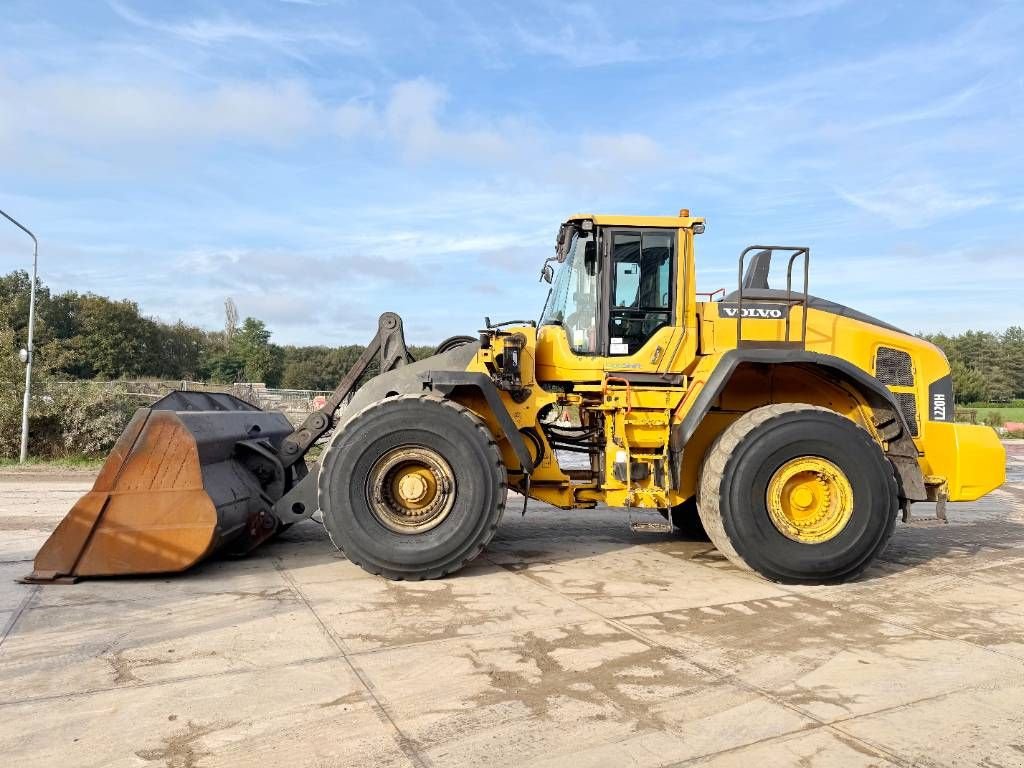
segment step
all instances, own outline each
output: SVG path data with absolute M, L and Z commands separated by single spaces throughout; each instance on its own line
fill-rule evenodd
M 629 523 L 631 530 L 635 533 L 672 533 L 672 525 L 668 522 L 663 522 L 643 520 L 631 520 Z

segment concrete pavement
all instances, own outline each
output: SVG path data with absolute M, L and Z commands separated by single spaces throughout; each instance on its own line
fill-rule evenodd
M 855 584 L 803 588 L 774 585 L 734 569 L 707 544 L 631 532 L 620 510 L 562 512 L 533 503 L 524 519 L 513 503 L 487 554 L 455 577 L 427 583 L 392 583 L 369 575 L 340 557 L 316 523 L 298 525 L 248 559 L 211 562 L 185 576 L 84 582 L 73 586 L 25 586 L 12 580 L 28 572 L 34 551 L 90 481 L 85 477 L 0 475 L 0 751 L 6 764 L 21 766 L 459 766 L 470 765 L 957 766 L 1024 767 L 1024 444 L 1009 448 L 1011 483 L 977 504 L 950 505 L 950 524 L 900 525 L 883 559 Z

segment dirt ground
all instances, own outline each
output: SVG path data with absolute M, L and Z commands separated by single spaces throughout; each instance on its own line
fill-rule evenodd
M 246 560 L 212 562 L 180 577 L 111 580 L 42 588 L 15 583 L 50 530 L 90 482 L 88 475 L 4 474 L 0 481 L 0 754 L 9 766 L 459 766 L 713 765 L 718 766 L 1024 766 L 1024 444 L 1008 445 L 1010 483 L 981 502 L 950 507 L 950 524 L 900 525 L 884 558 L 857 583 L 831 587 L 779 587 L 736 570 L 706 544 L 631 532 L 619 510 L 566 513 L 534 504 L 523 519 L 513 503 L 488 553 L 455 577 L 429 583 L 392 583 L 366 574 L 337 554 L 317 524 L 306 522 Z

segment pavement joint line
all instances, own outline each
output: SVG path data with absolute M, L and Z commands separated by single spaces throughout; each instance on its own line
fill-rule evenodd
M 22 599 L 17 607 L 9 618 L 0 634 L 0 649 L 2 649 L 4 643 L 8 637 L 13 631 L 18 622 L 38 593 L 41 588 L 38 584 L 32 586 L 29 591 Z
M 65 609 L 71 609 L 94 606 L 107 606 L 121 604 L 132 605 L 147 604 L 149 600 L 147 596 L 141 595 L 136 597 L 99 598 L 78 602 L 47 604 L 40 604 L 33 606 L 32 611 L 49 611 Z M 224 597 L 225 593 L 221 591 L 208 591 L 183 592 L 182 596 L 191 600 Z M 72 590 L 79 585 L 43 584 L 37 586 L 49 589 L 60 590 L 65 589 Z
M 620 624 L 614 619 L 608 618 L 608 622 L 641 639 L 668 650 L 689 663 L 722 681 L 732 684 L 740 688 L 757 694 L 818 724 L 812 728 L 800 729 L 779 735 L 774 738 L 815 730 L 818 727 L 831 728 L 834 723 L 822 719 L 799 706 L 778 697 L 771 691 L 755 684 L 749 683 L 735 674 L 721 671 L 698 662 L 679 651 L 663 644 L 639 631 L 630 631 L 634 629 Z M 857 742 L 869 750 L 878 751 L 878 746 L 846 732 L 842 732 L 844 737 Z M 893 753 L 883 753 L 901 765 L 910 767 L 914 764 Z M 848 720 L 877 714 L 877 712 L 866 712 L 859 715 L 849 717 Z M 894 709 L 916 703 L 916 700 L 892 707 Z M 921 701 L 926 701 L 933 697 L 926 697 Z M 946 692 L 951 694 L 959 691 Z
M 816 722 L 820 725 L 828 724 L 811 714 L 805 712 L 797 706 L 781 700 L 776 697 L 770 692 L 747 682 L 733 674 L 721 671 L 695 661 L 679 650 L 666 645 L 648 636 L 641 631 L 623 623 L 619 619 L 606 616 L 595 609 L 581 604 L 569 597 L 565 597 L 612 626 L 642 641 L 646 645 L 659 647 L 699 669 L 716 681 L 730 683 L 749 692 L 755 693 Z M 535 583 L 540 583 L 529 577 L 526 571 L 518 572 L 512 571 L 521 574 Z M 559 594 L 555 589 L 540 584 L 545 588 Z
M 0 708 L 60 700 L 64 700 L 116 692 L 129 691 L 175 684 L 205 679 L 215 679 L 245 674 L 252 674 L 254 669 L 246 668 L 223 670 L 219 672 L 184 675 L 128 685 L 98 687 L 79 691 L 71 691 L 18 699 L 0 700 Z M 284 669 L 338 660 L 337 655 L 330 655 L 290 661 L 279 665 L 262 668 L 265 669 Z
M 867 750 L 873 752 L 879 757 L 885 758 L 899 765 L 909 768 L 915 768 L 915 763 L 909 761 L 897 754 L 867 743 L 843 731 L 837 729 L 828 724 L 808 726 L 807 728 L 762 738 L 751 742 L 726 748 L 714 753 L 706 754 L 687 758 L 681 761 L 665 765 L 664 768 L 683 768 L 703 763 L 711 757 L 716 757 L 736 753 L 751 747 L 798 738 L 825 731 L 830 731 L 838 734 L 844 739 L 856 741 Z
M 802 595 L 803 598 L 828 605 L 834 609 L 842 611 L 847 611 L 872 618 L 882 623 L 919 633 L 938 639 L 963 644 L 1003 658 L 1012 660 L 1020 664 L 1024 664 L 1024 658 L 1011 654 L 962 638 L 951 635 L 926 627 L 916 626 L 911 623 L 894 620 L 891 615 L 875 613 L 872 609 L 859 608 L 853 605 L 844 605 L 829 599 L 810 595 Z M 798 592 L 787 590 L 791 594 L 799 594 Z M 786 585 L 778 585 L 784 589 Z
M 716 680 L 732 684 L 739 688 L 759 695 L 816 723 L 822 727 L 831 727 L 836 723 L 897 709 L 943 696 L 977 688 L 971 686 L 942 694 L 904 703 L 881 709 L 876 712 L 867 712 L 834 721 L 825 721 L 796 705 L 779 698 L 771 691 L 746 681 L 732 673 L 721 671 L 696 661 L 677 649 L 662 643 L 631 626 L 623 624 L 618 618 L 606 617 L 597 610 L 578 603 L 572 597 L 562 596 L 598 616 L 604 621 L 648 644 L 662 648 L 704 672 Z M 871 750 L 878 751 L 878 747 L 842 730 L 843 737 L 856 741 Z M 559 595 L 557 591 L 529 577 L 526 571 L 510 571 L 519 574 Z M 890 758 L 904 766 L 914 765 L 893 753 Z M 673 612 L 664 611 L 636 615 L 639 616 Z M 800 733 L 799 729 L 788 733 Z M 842 610 L 837 605 L 832 607 Z M 780 734 L 777 738 L 788 734 Z
M 106 599 L 91 600 L 74 603 L 41 604 L 35 605 L 32 610 L 35 611 L 45 611 L 66 610 L 80 608 L 86 608 L 94 606 L 108 606 L 121 604 L 134 605 L 148 602 L 144 597 L 137 599 Z M 51 588 L 62 589 L 65 585 L 45 585 Z M 189 594 L 189 598 L 205 596 L 203 595 Z
M 910 768 L 916 768 L 919 764 L 919 762 L 907 759 L 897 752 L 885 746 L 855 735 L 836 727 L 834 723 L 830 723 L 825 727 L 830 731 L 839 735 L 842 739 L 846 739 L 855 742 L 862 747 L 871 750 L 891 761 Z M 869 713 L 858 717 L 872 716 L 876 713 Z M 856 718 L 849 718 L 852 720 Z
M 397 745 L 404 755 L 418 768 L 429 768 L 430 763 L 416 748 L 413 742 L 402 730 L 385 705 L 377 695 L 367 675 L 349 656 L 344 642 L 328 627 L 279 558 L 274 558 L 273 563 L 290 589 L 296 594 L 313 616 L 327 637 L 338 650 L 342 659 L 362 686 L 371 703 L 371 707 L 381 719 L 391 726 L 397 736 Z
M 279 573 L 288 588 L 295 594 L 298 599 L 312 615 L 329 641 L 334 645 L 342 657 L 348 657 L 350 650 L 345 641 L 330 629 L 320 616 L 287 568 L 277 557 L 272 560 L 274 567 Z
M 891 714 L 924 703 L 942 700 L 962 693 L 982 690 L 986 690 L 986 687 L 968 686 L 966 687 L 950 691 L 946 691 L 906 702 L 889 706 L 875 711 L 840 718 L 826 724 L 848 736 L 852 735 L 842 730 L 841 726 L 863 718 Z

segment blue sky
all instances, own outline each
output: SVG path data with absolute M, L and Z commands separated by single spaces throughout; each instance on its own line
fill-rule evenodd
M 577 211 L 671 215 L 683 206 L 708 219 L 707 233 L 697 240 L 700 289 L 733 285 L 737 251 L 752 241 L 807 245 L 813 250 L 811 290 L 915 331 L 1024 325 L 1024 2 L 845 2 L 841 0 L 733 0 L 663 3 L 332 2 L 328 0 L 47 2 L 6 0 L 0 27 L 0 206 L 33 227 L 42 239 L 42 277 L 50 286 L 136 299 L 148 315 L 219 327 L 224 297 L 233 296 L 242 314 L 264 318 L 280 343 L 351 343 L 368 341 L 381 310 L 401 312 L 410 341 L 426 343 L 479 328 L 483 318 L 537 317 L 546 291 L 536 278 L 562 217 Z M 26 266 L 26 243 L 14 230 L 0 229 L 0 271 Z

